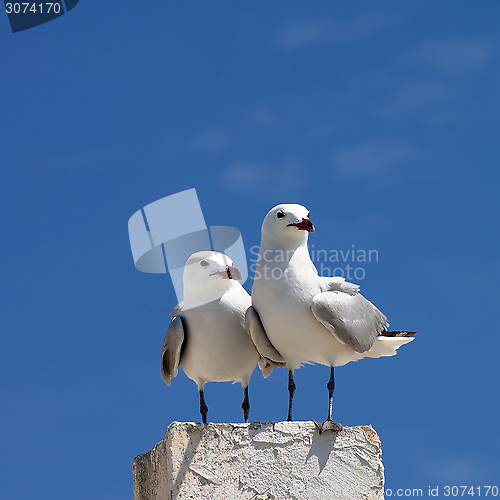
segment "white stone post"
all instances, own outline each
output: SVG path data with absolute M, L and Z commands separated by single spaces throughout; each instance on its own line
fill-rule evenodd
M 248 500 L 378 500 L 384 498 L 384 470 L 381 458 L 381 444 L 378 436 L 371 426 L 346 427 L 338 433 L 326 432 L 320 436 L 314 422 L 282 422 L 239 424 L 221 423 L 208 425 L 174 422 L 168 427 L 165 438 L 150 451 L 136 457 L 133 464 L 134 480 L 134 500 L 183 500 L 187 499 Z

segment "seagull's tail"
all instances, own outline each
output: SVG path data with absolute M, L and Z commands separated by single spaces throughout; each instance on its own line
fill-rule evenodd
M 392 332 L 384 331 L 378 336 L 377 336 L 372 347 L 368 352 L 363 354 L 367 357 L 377 358 L 384 356 L 392 356 L 396 354 L 397 349 L 401 346 L 414 340 L 414 336 L 417 332 L 397 331 Z
M 379 335 L 379 336 L 390 337 L 411 337 L 415 336 L 417 332 L 401 331 L 394 331 L 390 332 L 386 331 L 382 331 Z

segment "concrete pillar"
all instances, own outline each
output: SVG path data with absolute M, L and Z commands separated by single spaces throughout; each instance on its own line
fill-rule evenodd
M 372 500 L 384 498 L 384 470 L 381 458 L 381 444 L 378 436 L 371 426 L 346 427 L 339 433 L 327 432 L 319 435 L 314 423 L 309 422 L 275 422 L 267 423 L 253 422 L 249 424 L 211 423 L 205 426 L 201 424 L 173 422 L 167 429 L 166 437 L 151 450 L 136 457 L 133 464 L 134 480 L 134 500 L 182 500 L 186 499 L 249 500 L 353 500 L 357 499 Z

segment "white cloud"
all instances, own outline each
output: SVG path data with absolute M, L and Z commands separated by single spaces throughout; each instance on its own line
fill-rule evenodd
M 255 162 L 239 161 L 228 164 L 222 171 L 222 181 L 225 186 L 234 188 L 235 186 L 244 191 L 251 191 L 262 193 L 269 193 L 274 191 L 278 186 L 281 193 L 286 192 L 294 192 L 300 189 L 303 176 L 303 174 L 307 169 L 305 164 L 300 158 L 292 157 L 282 161 L 278 164 L 271 164 L 264 162 Z
M 249 120 L 252 126 L 256 126 L 260 128 L 264 128 L 267 130 L 275 130 L 281 128 L 281 121 L 275 112 L 268 107 L 263 105 L 260 105 L 250 110 L 249 115 Z
M 313 22 L 301 23 L 294 23 L 290 24 L 284 28 L 279 37 L 280 44 L 288 48 L 294 48 L 322 42 L 328 40 L 330 31 L 329 26 L 329 22 L 325 21 L 311 21 Z
M 223 171 L 223 180 L 226 185 L 241 186 L 249 187 L 257 185 L 260 179 L 265 178 L 270 171 L 270 169 L 266 164 L 255 162 L 235 162 L 228 165 Z
M 309 129 L 303 135 L 308 141 L 315 142 L 323 141 L 326 139 L 330 139 L 340 132 L 350 131 L 356 128 L 358 122 L 354 116 L 348 114 L 342 115 L 338 114 L 324 121 L 312 124 Z
M 216 153 L 223 150 L 228 147 L 229 143 L 229 136 L 226 132 L 219 130 L 209 130 L 200 134 L 193 139 L 190 143 L 190 147 L 194 148 L 194 149 L 211 153 Z
M 489 66 L 493 67 L 492 61 L 496 58 L 497 44 L 485 38 L 481 40 L 425 40 L 404 50 L 399 58 L 397 67 L 402 66 L 406 71 L 384 71 L 382 67 L 377 75 L 373 76 L 372 81 L 374 86 L 378 85 L 385 96 L 372 100 L 369 104 L 375 118 L 384 121 L 406 123 L 418 121 L 427 125 L 450 126 L 473 122 L 481 119 L 490 111 L 484 106 L 478 105 L 476 86 L 470 84 L 475 76 L 484 77 L 484 72 Z
M 416 151 L 414 147 L 411 143 L 404 141 L 393 141 L 389 140 L 377 141 L 374 140 L 360 143 L 346 147 L 341 148 L 334 152 L 333 158 L 333 162 L 338 172 L 347 174 L 362 175 L 384 172 L 405 164 L 416 156 Z
M 451 40 L 432 41 L 429 40 L 422 42 L 413 49 L 412 53 L 412 57 L 422 64 L 426 65 L 439 72 L 454 74 L 476 72 L 481 70 L 493 56 L 494 51 L 490 44 L 483 41 Z
M 458 111 L 455 103 L 461 99 L 462 91 L 454 85 L 430 79 L 407 80 L 402 82 L 395 78 L 388 85 L 387 99 L 372 105 L 375 116 L 384 120 L 397 121 L 419 120 L 424 122 L 455 121 Z
M 412 71 L 417 70 L 418 77 L 402 76 L 398 74 L 379 75 L 379 84 L 387 89 L 386 98 L 374 104 L 372 109 L 375 116 L 383 120 L 405 122 L 416 120 L 429 124 L 453 124 L 474 121 L 483 116 L 485 111 L 474 105 L 474 96 L 468 97 L 470 90 L 468 78 L 480 73 L 494 57 L 495 51 L 492 44 L 484 41 L 453 40 L 423 41 L 405 52 L 403 61 Z
M 431 478 L 439 482 L 452 485 L 465 484 L 476 484 L 484 478 L 496 477 L 499 465 L 497 461 L 488 461 L 481 457 L 476 455 L 441 458 L 435 457 L 429 458 L 423 462 L 422 472 L 426 473 Z
M 329 19 L 304 22 L 291 23 L 284 27 L 279 35 L 278 40 L 280 45 L 287 48 L 296 48 L 321 43 L 344 43 L 368 37 L 378 32 L 391 27 L 401 22 L 402 18 L 400 15 L 388 14 L 373 14 L 362 16 L 350 22 Z

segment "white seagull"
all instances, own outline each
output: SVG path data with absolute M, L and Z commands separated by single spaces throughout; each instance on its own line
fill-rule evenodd
M 341 277 L 320 277 L 310 257 L 307 245 L 308 233 L 314 231 L 307 208 L 296 204 L 283 204 L 275 207 L 266 215 L 262 228 L 262 239 L 256 266 L 252 295 L 252 305 L 247 312 L 247 324 L 255 345 L 262 356 L 275 363 L 286 362 L 289 375 L 289 403 L 288 420 L 292 420 L 292 405 L 295 386 L 293 379 L 293 370 L 299 368 L 302 363 L 317 363 L 331 367 L 330 379 L 327 385 L 329 392 L 329 408 L 327 420 L 322 424 L 317 423 L 320 433 L 326 430 L 342 430 L 342 425 L 332 422 L 332 399 L 334 388 L 334 367 L 366 357 L 392 356 L 400 346 L 411 341 L 415 332 L 389 332 L 385 329 L 388 325 L 385 315 L 359 293 L 359 286 L 347 282 Z
M 249 410 L 248 386 L 251 375 L 258 362 L 266 378 L 271 373 L 273 365 L 260 357 L 245 326 L 245 313 L 251 302 L 250 296 L 239 282 L 241 275 L 238 269 L 232 266 L 232 259 L 218 252 L 204 251 L 193 254 L 186 263 L 183 276 L 184 294 L 184 301 L 178 304 L 171 312 L 172 319 L 163 342 L 161 357 L 161 372 L 164 382 L 170 386 L 171 377 L 176 377 L 180 364 L 188 377 L 198 385 L 200 400 L 200 413 L 205 424 L 208 410 L 204 397 L 204 386 L 207 381 L 228 381 L 241 382 L 244 389 L 244 400 L 241 406 L 247 423 Z

